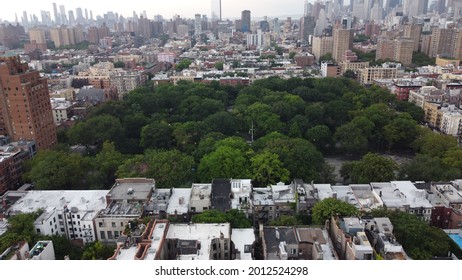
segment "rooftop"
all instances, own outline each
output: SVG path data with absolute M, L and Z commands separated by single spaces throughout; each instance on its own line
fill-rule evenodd
M 83 212 L 98 211 L 107 207 L 105 196 L 108 194 L 108 190 L 89 190 L 67 191 L 62 190 L 60 191 L 29 191 L 21 198 L 12 205 L 8 211 L 10 213 L 29 213 L 34 212 L 40 209 L 50 212 L 57 210 L 63 210 L 65 205 L 66 207 L 73 212 Z
M 253 191 L 253 201 L 254 205 L 270 205 L 268 206 L 274 205 L 272 190 L 268 187 L 269 188 L 254 188 Z
M 280 182 L 275 185 L 271 185 L 272 192 L 273 194 L 273 199 L 275 203 L 282 202 L 295 202 L 295 195 L 294 186 L 292 185 L 285 185 L 284 183 Z
M 170 198 L 169 204 L 166 211 L 169 214 L 179 214 L 179 215 L 188 213 L 189 205 L 191 194 L 192 189 L 188 188 L 174 188 L 172 194 Z
M 198 199 L 201 197 L 206 197 L 210 198 L 211 193 L 212 189 L 212 184 L 193 184 L 191 188 L 191 198 L 194 199 Z
M 251 249 L 253 244 L 256 240 L 253 227 L 248 229 L 232 229 L 232 235 L 231 237 L 236 249 L 240 251 L 240 259 L 243 260 L 250 260 L 252 259 L 252 255 L 251 250 L 249 252 L 249 249 Z
M 231 183 L 229 179 L 214 179 L 212 182 L 211 204 L 211 208 L 214 209 L 221 211 L 221 212 L 225 212 L 230 209 L 231 205 L 230 197 L 231 191 Z
M 141 201 L 146 200 L 150 198 L 151 194 L 155 187 L 155 183 L 154 179 L 134 178 L 130 179 L 118 179 L 110 191 L 108 195 L 112 201 L 119 200 L 126 200 Z
M 444 198 L 450 203 L 462 203 L 462 193 L 455 188 L 452 184 L 439 183 L 435 183 L 434 185 L 433 183 L 433 187 L 438 194 L 438 196 L 442 196 Z
M 283 241 L 287 244 L 297 244 L 297 238 L 293 227 L 266 227 L 262 230 L 264 230 L 264 239 L 266 246 L 266 252 L 267 256 L 266 256 L 268 260 L 277 260 L 281 258 L 278 255 L 280 245 Z
M 225 223 L 223 224 L 170 224 L 166 239 L 167 238 L 169 239 L 190 240 L 194 240 L 199 241 L 201 245 L 201 249 L 195 254 L 182 255 L 178 256 L 179 259 L 184 260 L 191 260 L 195 259 L 200 260 L 209 260 L 210 258 L 209 252 L 210 252 L 211 241 L 216 238 L 220 238 L 221 232 L 228 240 L 230 237 L 230 223 Z
M 167 228 L 167 223 L 165 222 L 158 222 L 160 223 L 156 223 L 152 234 L 150 237 L 151 241 L 151 245 L 149 248 L 145 258 L 147 260 L 154 260 L 155 258 L 156 252 L 160 250 L 161 242 L 164 237 L 165 232 Z
M 405 206 L 403 205 L 408 205 L 412 208 L 424 207 L 425 208 L 432 208 L 432 206 L 426 198 L 426 191 L 417 189 L 412 182 L 408 181 L 393 181 L 389 183 L 371 183 L 373 190 L 382 200 L 385 205 L 389 208 L 400 208 Z

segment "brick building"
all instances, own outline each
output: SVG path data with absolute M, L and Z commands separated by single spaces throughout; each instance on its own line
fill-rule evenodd
M 46 78 L 40 77 L 39 72 L 30 70 L 27 64 L 21 63 L 19 56 L 4 56 L 0 58 L 0 134 L 9 136 L 12 141 L 29 140 L 33 140 L 36 142 L 38 149 L 44 149 L 52 147 L 57 141 L 56 130 L 53 120 L 47 82 Z

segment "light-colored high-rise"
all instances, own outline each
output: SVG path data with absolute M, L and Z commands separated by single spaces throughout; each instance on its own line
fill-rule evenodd
M 333 37 L 314 37 L 313 39 L 312 46 L 312 50 L 315 57 L 316 61 L 319 61 L 320 57 L 328 53 L 332 54 L 333 50 Z
M 422 25 L 405 25 L 404 28 L 404 37 L 408 38 L 414 41 L 414 51 L 419 51 L 420 42 L 421 38 L 422 30 Z
M 353 46 L 353 30 L 347 29 L 345 29 L 335 28 L 333 32 L 333 49 L 332 56 L 335 61 L 339 61 L 342 57 L 346 50 L 351 50 Z
M 45 32 L 43 29 L 35 28 L 33 29 L 29 29 L 29 36 L 30 42 L 34 41 L 38 44 L 46 44 L 46 41 Z
M 214 21 L 221 21 L 222 19 L 222 11 L 221 0 L 211 0 L 211 20 Z

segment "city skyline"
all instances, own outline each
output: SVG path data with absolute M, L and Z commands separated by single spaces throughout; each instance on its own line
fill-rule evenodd
M 87 0 L 82 0 L 78 2 L 67 0 L 47 0 L 38 2 L 31 0 L 25 0 L 20 2 L 13 2 L 8 4 L 8 8 L 0 10 L 0 20 L 14 22 L 16 15 L 20 23 L 24 11 L 26 11 L 30 20 L 30 15 L 34 14 L 39 17 L 42 10 L 50 12 L 53 19 L 53 2 L 58 6 L 64 6 L 67 13 L 70 10 L 74 11 L 78 8 L 86 9 L 93 12 L 93 18 L 95 19 L 97 15 L 102 15 L 110 11 L 116 12 L 125 17 L 132 17 L 134 10 L 138 15 L 145 11 L 147 15 L 151 20 L 155 15 L 161 15 L 166 18 L 170 18 L 175 15 L 188 18 L 193 18 L 196 13 L 205 14 L 210 18 L 212 13 L 211 0 L 198 0 L 194 1 L 186 0 L 173 0 L 165 2 L 160 5 L 145 5 L 145 2 L 138 0 L 130 1 L 131 8 L 127 9 L 125 2 L 121 1 L 112 2 L 110 6 L 105 2 L 98 2 Z M 302 15 L 306 0 L 286 0 L 283 4 L 278 0 L 235 1 L 222 0 L 222 18 L 240 18 L 242 10 L 250 10 L 253 17 L 257 17 L 270 16 L 268 17 L 291 15 Z

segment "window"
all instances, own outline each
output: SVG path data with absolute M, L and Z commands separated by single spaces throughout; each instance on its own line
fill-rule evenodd
M 77 215 L 77 218 L 80 219 L 80 215 Z
M 105 232 L 104 231 L 100 231 L 100 235 L 101 239 L 106 239 L 105 234 Z
M 63 219 L 63 216 L 60 214 L 58 214 L 58 219 Z
M 103 223 L 101 222 L 99 222 L 99 227 L 103 227 Z
M 40 229 L 37 228 L 36 230 L 38 234 L 39 233 L 41 232 Z
M 196 208 L 195 207 L 191 207 L 191 212 L 195 212 L 196 210 Z
M 124 227 L 123 222 L 120 222 L 120 226 L 123 227 Z
M 208 209 L 208 207 L 203 207 L 203 211 L 209 210 Z
M 65 230 L 62 226 L 60 229 L 61 232 L 64 232 Z
M 297 249 L 291 249 L 291 254 L 293 255 L 297 254 Z
M 116 227 L 116 223 L 114 222 L 112 222 L 112 226 L 113 228 Z
M 108 240 L 109 239 L 113 239 L 112 232 L 113 231 L 107 231 Z
M 244 253 L 251 253 L 251 245 L 245 245 L 244 248 Z
M 117 239 L 119 238 L 119 232 L 118 231 L 114 231 L 114 238 Z

